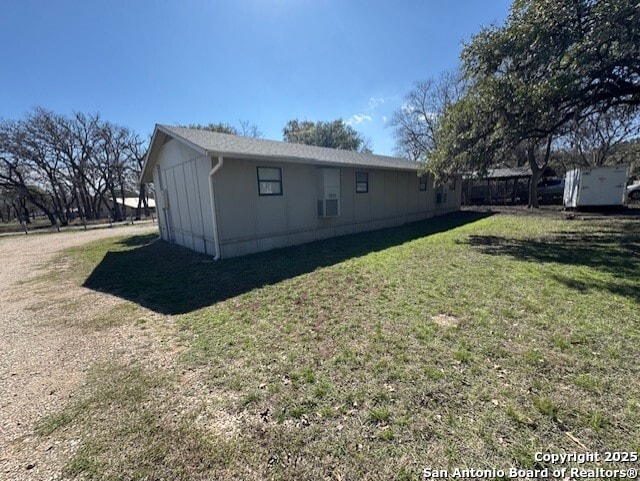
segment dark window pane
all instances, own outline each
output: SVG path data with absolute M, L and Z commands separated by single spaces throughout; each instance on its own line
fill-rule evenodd
M 281 172 L 280 168 L 274 168 L 258 167 L 258 176 L 261 181 L 281 181 Z
M 366 172 L 357 172 L 355 173 L 356 183 L 356 193 L 367 193 L 368 191 L 368 173 Z
M 368 182 L 368 173 L 366 172 L 356 172 L 356 182 Z

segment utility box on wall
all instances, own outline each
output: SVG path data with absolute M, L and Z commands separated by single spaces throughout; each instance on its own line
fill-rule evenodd
M 320 168 L 318 171 L 318 192 L 319 196 L 318 203 L 318 217 L 338 217 L 340 214 L 340 170 L 337 168 Z

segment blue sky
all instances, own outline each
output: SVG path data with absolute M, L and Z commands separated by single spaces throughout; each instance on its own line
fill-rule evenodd
M 462 42 L 485 25 L 504 22 L 511 1 L 503 0 L 397 0 L 393 1 L 339 0 L 169 0 L 54 1 L 4 0 L 0 10 L 0 117 L 7 119 L 21 118 L 33 106 L 41 106 L 61 113 L 98 112 L 107 120 L 130 127 L 145 137 L 152 132 L 155 123 L 176 124 L 249 121 L 257 125 L 266 138 L 281 140 L 285 122 L 294 118 L 317 121 L 343 118 L 372 141 L 374 153 L 393 154 L 393 130 L 385 125 L 414 83 L 456 67 Z

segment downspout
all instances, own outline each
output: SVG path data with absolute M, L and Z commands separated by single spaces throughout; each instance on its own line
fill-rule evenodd
M 214 260 L 219 260 L 221 257 L 219 237 L 217 222 L 216 210 L 214 193 L 213 184 L 213 177 L 220 169 L 223 165 L 223 157 L 218 155 L 218 161 L 216 165 L 212 168 L 208 175 L 211 207 L 212 211 L 213 223 L 214 240 L 215 252 Z

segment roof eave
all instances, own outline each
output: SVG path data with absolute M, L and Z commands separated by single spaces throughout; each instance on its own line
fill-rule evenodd
M 206 151 L 206 155 L 213 157 L 220 157 L 235 159 L 265 161 L 275 161 L 287 163 L 308 164 L 323 166 L 360 168 L 367 169 L 400 170 L 413 172 L 419 169 L 419 165 L 412 166 L 408 165 L 404 166 L 381 165 L 370 163 L 342 162 L 335 162 L 306 157 L 275 155 L 261 155 L 235 152 L 231 151 Z
M 156 164 L 161 145 L 167 137 L 179 139 L 183 143 L 202 155 L 211 155 L 205 149 L 159 124 L 156 124 L 154 130 L 144 162 L 140 178 L 140 183 L 148 183 L 153 182 L 153 169 Z

